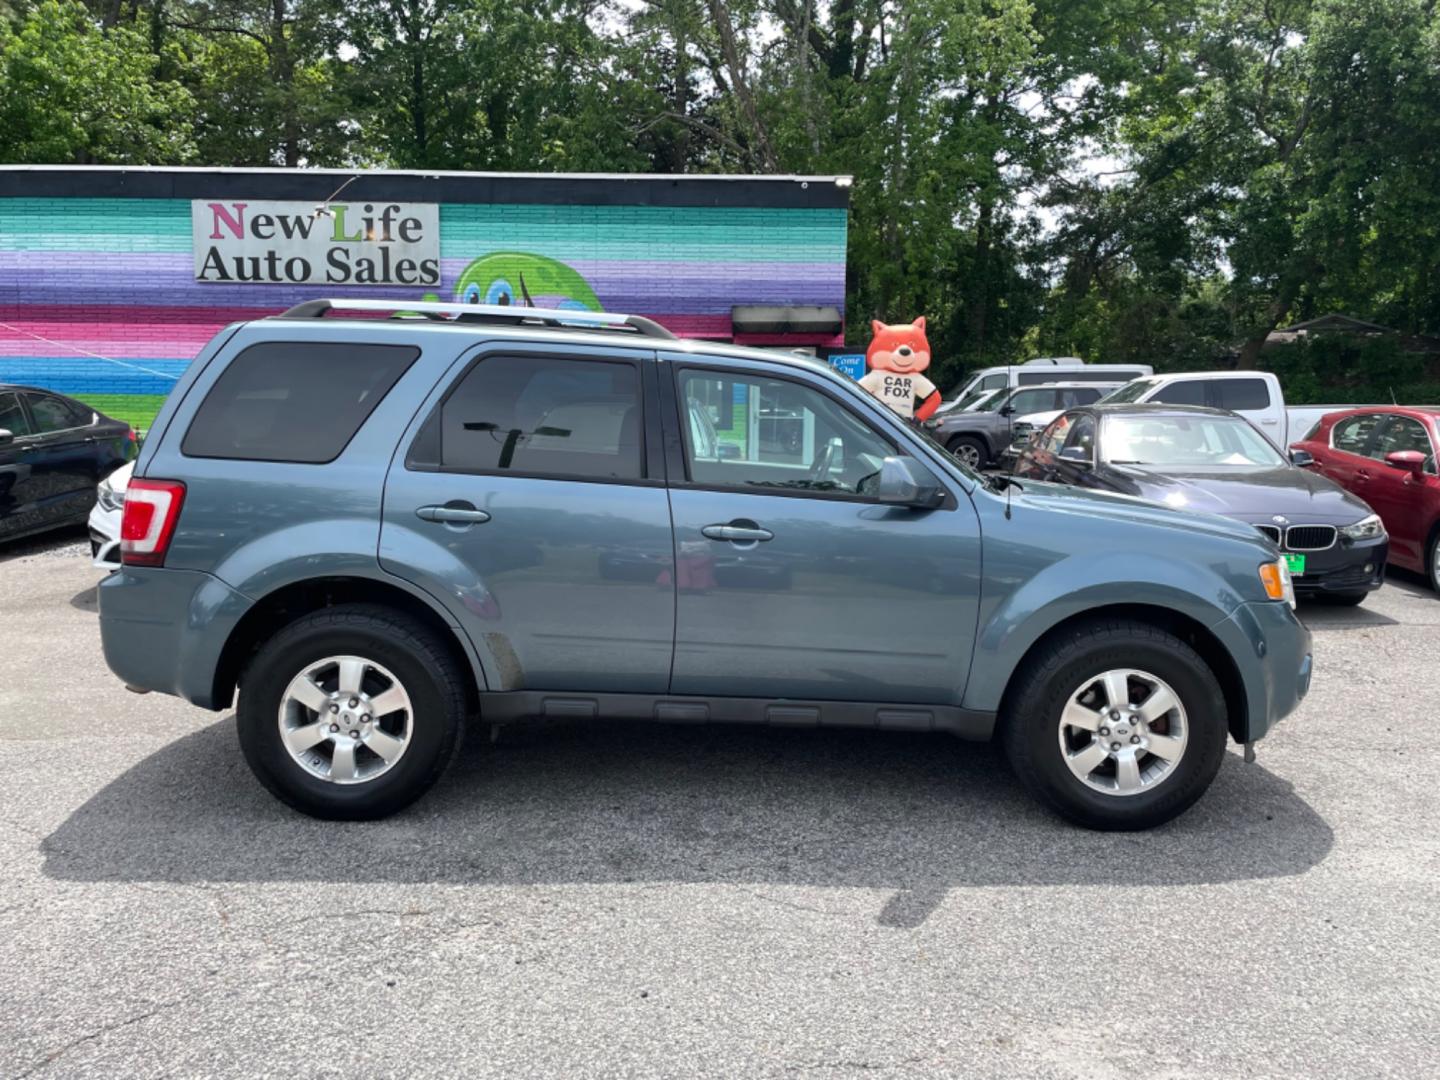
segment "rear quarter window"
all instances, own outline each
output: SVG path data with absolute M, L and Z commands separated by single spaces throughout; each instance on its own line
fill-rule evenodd
M 252 345 L 237 355 L 213 385 L 195 415 L 182 442 L 182 453 L 191 457 L 320 464 L 335 460 L 395 383 L 421 354 L 417 347 L 373 344 L 280 342 Z
M 1267 409 L 1271 403 L 1268 385 L 1264 380 L 1255 378 L 1233 378 L 1214 380 L 1213 387 L 1217 407 L 1233 411 L 1251 411 Z

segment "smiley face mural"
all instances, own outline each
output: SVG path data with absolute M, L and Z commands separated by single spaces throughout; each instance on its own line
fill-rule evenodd
M 595 293 L 583 276 L 562 262 L 543 256 L 521 252 L 495 252 L 476 259 L 468 264 L 454 286 L 453 298 L 461 303 L 509 306 L 513 305 L 596 311 L 604 310 Z

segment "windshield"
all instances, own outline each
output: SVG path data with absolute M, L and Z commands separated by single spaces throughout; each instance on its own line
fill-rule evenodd
M 999 396 L 1005 388 L 995 389 L 976 389 L 956 401 L 952 407 L 952 411 L 965 411 L 973 404 L 993 396 Z
M 1137 379 L 1118 388 L 1100 399 L 1099 403 L 1108 404 L 1135 402 L 1147 391 L 1155 385 L 1155 380 L 1147 379 Z
M 1102 455 L 1112 464 L 1177 468 L 1273 467 L 1285 464 L 1285 460 L 1272 444 L 1245 420 L 1230 416 L 1160 414 L 1151 416 L 1122 415 L 1106 417 L 1102 437 Z

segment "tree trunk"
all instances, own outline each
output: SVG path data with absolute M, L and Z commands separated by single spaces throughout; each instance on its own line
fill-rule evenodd
M 708 0 L 708 5 L 721 47 L 732 88 L 751 131 L 751 150 L 752 168 L 759 172 L 771 173 L 778 171 L 778 162 L 772 148 L 765 125 L 759 115 L 744 69 L 735 38 L 733 22 L 725 0 Z
M 294 64 L 287 32 L 287 17 L 286 0 L 272 0 L 271 60 L 276 82 L 283 90 L 282 147 L 282 160 L 285 167 L 294 168 L 300 166 L 299 137 L 299 124 L 295 113 L 294 82 Z

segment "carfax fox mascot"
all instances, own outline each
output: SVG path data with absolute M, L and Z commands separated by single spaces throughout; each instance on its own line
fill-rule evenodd
M 872 322 L 873 337 L 866 354 L 868 373 L 858 381 L 864 388 L 904 419 L 924 420 L 929 418 L 941 404 L 942 396 L 934 384 L 922 374 L 931 363 L 931 352 L 925 332 L 925 320 L 923 316 L 908 324 L 887 325 L 877 320 Z

